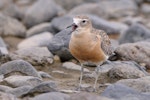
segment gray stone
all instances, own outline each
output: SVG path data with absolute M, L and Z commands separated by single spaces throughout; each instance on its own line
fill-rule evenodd
M 71 98 L 67 100 L 115 100 L 113 99 L 101 96 L 98 96 L 98 95 L 85 92 L 83 92 L 79 93 L 73 94 L 69 97 Z
M 145 95 L 137 91 L 132 88 L 129 87 L 122 84 L 120 84 L 116 83 L 116 84 L 111 85 L 107 87 L 101 95 L 107 97 L 117 100 L 149 100 L 150 95 Z
M 20 100 L 17 98 L 13 95 L 9 93 L 6 93 L 0 92 L 0 99 L 3 100 Z
M 43 82 L 31 89 L 27 94 L 40 93 L 53 92 L 57 91 L 56 88 L 56 83 L 52 81 L 45 81 L 47 82 Z
M 143 63 L 147 66 L 144 67 L 149 68 L 150 68 L 150 56 L 149 58 L 150 53 L 149 50 L 150 52 L 150 43 L 148 42 L 142 41 L 144 42 L 129 43 L 123 44 L 118 47 L 115 51 L 115 52 L 121 59 L 126 60 L 131 60 L 139 63 Z
M 33 65 L 39 65 L 52 64 L 53 62 L 53 56 L 49 51 L 47 48 L 48 47 L 30 47 L 28 48 L 23 48 L 18 50 L 13 53 L 10 54 L 10 58 L 13 60 L 20 59 L 25 59 L 23 60 L 27 61 Z
M 69 98 L 71 97 L 67 94 L 62 93 L 58 92 L 51 92 L 49 93 L 44 93 L 34 97 L 34 98 L 31 99 L 34 100 L 71 100 Z
M 31 37 L 31 36 L 39 34 L 45 32 L 55 33 L 54 29 L 53 29 L 51 24 L 49 23 L 42 23 L 40 24 L 30 28 L 27 32 L 26 37 Z
M 30 76 L 39 77 L 40 77 L 38 73 L 34 67 L 29 63 L 23 60 L 13 60 L 15 61 L 11 61 L 1 65 L 0 68 L 0 75 L 5 75 L 12 72 L 20 72 Z
M 148 15 L 149 17 L 150 13 L 150 4 L 144 3 L 146 4 L 142 4 L 141 9 L 141 10 L 144 15 Z
M 31 7 L 29 7 L 25 15 L 24 22 L 25 23 L 27 27 L 31 27 L 35 25 L 40 23 L 49 21 L 53 18 L 61 13 L 64 13 L 64 9 L 63 9 L 52 0 L 45 0 L 43 3 L 43 0 L 38 0 L 38 1 L 34 3 Z M 42 4 L 42 8 L 41 6 Z
M 112 64 L 110 64 L 114 67 L 110 69 L 108 73 L 109 78 L 111 78 L 113 80 L 125 79 L 138 78 L 146 76 L 144 72 L 141 72 L 143 71 L 138 68 L 139 67 L 141 66 L 137 66 L 135 63 L 126 61 L 125 62 L 121 61 L 123 62 L 116 62 Z
M 20 97 L 28 93 L 33 87 L 29 86 L 20 86 L 22 87 L 15 88 L 11 90 L 10 90 L 6 92 L 14 95 L 17 97 Z
M 79 14 L 92 14 L 105 18 L 118 18 L 126 16 L 132 16 L 137 14 L 138 8 L 134 1 L 132 0 L 133 1 L 129 0 L 114 0 L 108 1 L 110 0 L 105 0 L 103 1 L 102 1 L 98 3 L 89 3 L 77 6 L 78 7 L 73 8 L 70 12 L 70 14 L 76 15 Z
M 72 30 L 71 28 L 66 28 L 68 29 L 65 29 L 61 31 L 55 35 L 54 36 L 51 40 L 49 40 L 48 48 L 50 52 L 51 52 L 55 55 L 58 55 L 60 57 L 61 61 L 65 61 L 69 60 L 73 58 L 68 49 L 70 38 Z
M 144 77 L 136 79 L 123 79 L 118 81 L 117 83 L 123 84 L 127 86 L 131 87 L 140 92 L 150 92 L 150 76 L 146 76 L 148 77 Z
M 12 3 L 12 0 L 0 0 L 0 9 L 3 9 L 7 6 Z
M 71 62 L 64 62 L 62 65 L 62 67 L 67 69 L 74 70 L 81 71 L 81 66 L 78 65 Z M 85 73 L 86 72 L 91 72 L 86 68 L 84 68 Z
M 32 87 L 36 86 L 41 83 L 42 83 L 42 80 L 40 78 L 31 76 L 26 76 L 12 75 L 14 76 L 10 76 L 4 79 L 5 83 L 6 82 L 10 85 L 14 87 L 18 87 L 25 86 L 25 85 L 32 86 Z
M 6 15 L 0 14 L 0 27 L 1 25 L 0 31 L 0 35 L 3 36 L 12 36 L 21 37 L 25 37 L 26 28 L 25 27 L 22 23 L 17 20 Z
M 35 47 L 40 47 L 47 46 L 50 42 L 50 41 L 53 36 L 52 34 L 48 32 L 45 32 L 37 35 L 35 35 L 24 40 L 18 44 L 18 48 L 21 49 L 22 48 Z
M 53 77 L 47 73 L 42 71 L 40 71 L 38 72 L 41 77 L 44 78 L 48 78 L 52 79 Z
M 120 37 L 119 41 L 121 44 L 124 43 L 131 43 L 144 40 L 150 38 L 150 30 L 141 24 L 136 23 L 131 26 L 130 27 L 130 28 L 123 33 Z
M 8 87 L 10 86 L 0 85 L 0 91 L 2 92 L 6 92 L 13 89 L 14 88 Z
M 5 9 L 2 9 L 2 13 L 11 17 L 18 19 L 20 19 L 22 15 L 20 12 L 20 10 L 18 6 L 13 2 L 10 3 L 10 4 L 3 8 Z
M 8 54 L 7 46 L 6 45 L 1 37 L 0 38 L 0 56 Z
M 98 69 L 99 73 L 98 81 L 102 83 L 106 83 L 115 82 L 121 79 L 125 79 L 138 78 L 143 77 L 148 75 L 148 73 L 143 69 L 145 68 L 143 68 L 136 63 L 131 61 L 113 61 L 113 62 L 105 64 L 102 65 L 97 67 L 96 69 Z M 84 73 L 83 78 L 86 82 L 93 81 L 95 78 L 95 73 L 96 75 L 95 71 L 91 74 L 85 74 Z

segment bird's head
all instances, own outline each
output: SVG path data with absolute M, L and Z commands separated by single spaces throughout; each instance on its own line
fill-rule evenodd
M 86 16 L 82 16 L 81 15 L 73 17 L 73 24 L 71 26 L 73 31 L 77 30 L 81 30 L 88 29 L 89 28 L 90 30 L 91 26 L 91 20 Z

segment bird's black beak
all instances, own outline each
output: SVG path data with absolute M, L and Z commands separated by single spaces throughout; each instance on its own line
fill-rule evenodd
M 66 27 L 67 28 L 73 27 L 75 24 L 75 23 L 72 24 Z
M 72 29 L 73 31 L 77 29 L 75 28 L 79 27 L 74 23 L 70 25 L 66 28 L 68 28 L 72 27 Z

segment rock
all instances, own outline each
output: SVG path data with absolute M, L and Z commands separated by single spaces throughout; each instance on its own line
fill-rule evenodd
M 9 93 L 6 93 L 0 92 L 0 99 L 3 100 L 20 100 L 18 99 L 13 95 Z
M 31 27 L 27 32 L 26 37 L 31 37 L 31 36 L 39 34 L 45 32 L 55 33 L 54 29 L 53 29 L 51 24 L 49 23 L 41 23 L 41 24 Z
M 95 15 L 86 14 L 92 21 L 93 27 L 99 29 L 106 31 L 107 34 L 118 34 L 123 31 L 127 29 L 128 27 L 124 24 L 119 23 L 115 22 L 109 22 Z M 65 29 L 65 28 L 73 23 L 73 16 L 69 15 L 65 15 L 67 16 L 58 17 L 53 19 L 52 22 L 51 21 L 53 27 L 58 31 Z
M 101 96 L 99 96 L 95 94 L 84 92 L 79 93 L 73 94 L 69 97 L 71 98 L 67 100 L 115 100 L 113 99 Z
M 122 84 L 123 84 L 130 87 L 135 89 L 136 90 L 140 92 L 150 92 L 150 76 L 146 76 L 148 77 L 144 77 L 136 79 L 123 79 L 118 81 L 117 83 Z
M 53 62 L 53 56 L 49 51 L 47 48 L 48 47 L 31 47 L 27 48 L 23 48 L 18 50 L 13 53 L 10 54 L 10 58 L 13 60 L 19 59 L 23 59 L 27 61 L 33 65 L 39 65 L 52 64 Z
M 64 9 L 63 9 L 52 0 L 45 0 L 43 3 L 43 0 L 38 0 L 38 1 L 34 3 L 31 7 L 29 7 L 25 15 L 24 22 L 28 28 L 33 26 L 37 24 L 41 24 L 40 23 L 49 21 L 56 16 L 62 13 L 64 13 Z M 42 8 L 41 6 L 42 4 Z
M 18 87 L 25 86 L 25 85 L 32 86 L 32 87 L 36 86 L 42 82 L 42 80 L 40 78 L 31 76 L 26 76 L 12 75 L 14 76 L 10 76 L 4 79 L 5 83 L 6 82 L 10 85 L 14 87 Z
M 5 9 L 2 9 L 2 13 L 9 16 L 17 19 L 21 19 L 22 15 L 19 8 L 15 3 L 11 2 L 10 4 L 3 8 Z M 11 0 L 11 1 L 12 1 L 13 0 Z
M 150 62 L 150 56 L 149 58 L 150 52 L 149 53 L 150 49 L 150 43 L 145 41 L 142 42 L 130 43 L 123 44 L 118 47 L 115 51 L 115 52 L 121 59 L 126 60 L 132 60 L 139 63 L 143 63 L 147 65 L 145 67 L 149 69 L 150 68 L 150 64 L 149 60 Z
M 125 79 L 134 78 L 138 78 L 146 76 L 144 72 L 141 72 L 143 71 L 138 68 L 139 67 L 141 66 L 137 66 L 135 63 L 126 61 L 125 62 L 121 61 L 123 62 L 114 62 L 116 63 L 112 64 L 113 68 L 110 69 L 108 73 L 109 77 L 113 80 Z
M 11 61 L 1 65 L 0 68 L 0 75 L 4 75 L 12 72 L 20 72 L 30 76 L 39 77 L 40 78 L 39 74 L 38 73 L 34 67 L 29 63 L 23 60 L 13 60 L 15 61 Z
M 14 88 L 8 87 L 10 86 L 0 85 L 0 91 L 2 92 L 6 92 L 13 89 Z
M 53 92 L 57 91 L 56 88 L 56 83 L 52 81 L 45 81 L 47 82 L 43 82 L 33 88 L 29 91 L 30 92 L 26 94 L 40 93 Z
M 146 4 L 142 4 L 141 9 L 141 10 L 144 15 L 148 15 L 149 17 L 150 13 L 150 4 L 144 3 Z
M 0 38 L 0 56 L 8 54 L 7 46 L 6 45 L 1 37 Z
M 13 0 L 0 0 L 0 9 L 4 9 L 6 7 L 13 2 L 11 1 Z
M 81 71 L 81 66 L 75 64 L 71 62 L 65 62 L 62 64 L 62 68 L 63 67 L 67 69 L 74 70 Z M 84 72 L 91 72 L 86 68 L 84 68 Z
M 111 19 L 112 18 L 118 18 L 128 16 L 132 16 L 137 14 L 138 8 L 134 1 L 128 0 L 115 0 L 111 1 L 105 0 L 106 1 L 102 1 L 98 3 L 89 3 L 85 4 L 87 3 L 78 6 L 72 9 L 69 14 L 77 15 L 78 14 L 91 14 L 99 16 L 103 18 Z M 127 12 L 124 12 L 125 11 Z
M 69 43 L 72 30 L 71 28 L 66 28 L 68 29 L 65 29 L 61 31 L 55 35 L 54 36 L 51 40 L 49 40 L 48 48 L 50 52 L 51 52 L 55 55 L 58 55 L 60 57 L 61 61 L 66 61 L 72 59 L 73 57 L 70 53 L 68 49 L 68 47 Z
M 29 86 L 20 86 L 22 87 L 15 88 L 11 90 L 7 91 L 7 93 L 10 93 L 16 96 L 16 97 L 20 97 L 28 93 L 33 87 Z
M 131 25 L 129 29 L 124 32 L 121 36 L 119 41 L 121 44 L 124 43 L 131 43 L 144 40 L 150 38 L 150 33 L 149 35 L 150 31 L 150 30 L 143 26 L 143 25 L 136 23 L 132 25 L 132 27 Z
M 73 23 L 72 16 L 70 16 L 64 15 L 66 16 L 62 16 L 54 18 L 51 22 L 52 26 L 56 31 L 60 31 L 65 29 Z M 60 22 L 61 22 L 61 23 L 60 24 Z
M 53 77 L 47 73 L 42 71 L 40 71 L 38 72 L 41 77 L 44 78 L 48 78 L 52 79 Z
M 143 68 L 134 62 L 130 61 L 112 61 L 114 62 L 104 64 L 100 66 L 99 66 L 94 70 L 98 69 L 99 73 L 99 75 L 98 79 L 99 83 L 110 83 L 115 82 L 121 79 L 126 79 L 131 78 L 129 79 L 134 78 L 138 78 L 143 77 L 148 75 L 148 73 L 143 69 L 145 68 Z M 83 77 L 84 81 L 89 82 L 93 81 L 95 78 L 95 73 L 96 75 L 95 71 L 91 74 L 84 74 Z
M 53 36 L 52 34 L 48 32 L 43 32 L 45 33 L 41 33 L 37 35 L 30 37 L 24 40 L 20 43 L 19 42 L 18 46 L 19 49 L 23 48 L 36 47 L 40 47 L 47 46 L 50 42 L 50 41 Z
M 101 95 L 107 97 L 117 100 L 149 100 L 149 97 L 150 95 L 146 95 L 141 93 L 137 91 L 132 88 L 129 87 L 122 84 L 120 84 L 116 83 L 116 84 L 111 85 L 107 87 Z
M 21 37 L 25 37 L 26 28 L 25 27 L 22 23 L 15 19 L 5 15 L 1 14 L 0 15 L 0 27 L 1 25 L 0 31 L 0 35 L 3 36 L 12 36 Z
M 67 94 L 62 93 L 58 92 L 51 92 L 47 93 L 44 93 L 34 97 L 32 100 L 69 100 L 69 97 L 71 97 Z

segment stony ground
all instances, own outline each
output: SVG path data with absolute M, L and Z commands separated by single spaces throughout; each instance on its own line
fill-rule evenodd
M 0 100 L 149 100 L 150 96 L 150 30 L 150 0 L 0 0 Z M 99 75 L 97 87 L 95 92 L 93 92 L 93 86 L 95 78 L 95 66 L 87 65 L 83 76 L 83 83 L 80 91 L 76 91 L 78 86 L 81 67 L 78 61 L 73 58 L 68 49 L 68 44 L 70 39 L 72 28 L 65 28 L 72 23 L 73 16 L 81 14 L 88 16 L 92 21 L 93 27 L 103 30 L 109 35 L 115 54 L 109 59 L 111 62 L 98 67 L 99 71 Z

